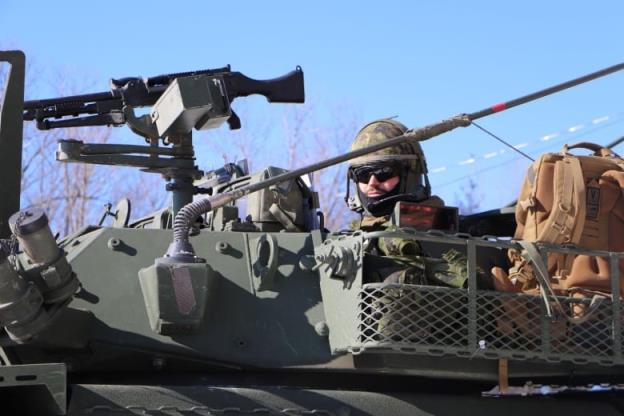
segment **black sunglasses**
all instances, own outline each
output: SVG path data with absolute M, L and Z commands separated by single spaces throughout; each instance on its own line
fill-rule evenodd
M 357 167 L 352 170 L 355 180 L 360 183 L 368 183 L 373 174 L 379 182 L 383 182 L 391 178 L 399 175 L 399 170 L 397 166 L 387 165 L 366 165 L 364 166 Z

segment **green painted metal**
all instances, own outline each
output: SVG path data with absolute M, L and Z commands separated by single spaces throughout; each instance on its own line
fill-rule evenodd
M 281 415 L 304 416 L 315 415 L 344 416 L 392 415 L 397 416 L 462 415 L 492 415 L 524 416 L 528 414 L 540 414 L 572 416 L 594 414 L 608 416 L 620 414 L 621 398 L 596 395 L 553 397 L 521 397 L 485 398 L 470 390 L 470 386 L 463 386 L 465 390 L 461 394 L 449 386 L 434 385 L 438 392 L 426 387 L 428 380 L 398 388 L 401 392 L 380 392 L 362 388 L 352 388 L 341 390 L 314 388 L 289 388 L 276 385 L 257 385 L 252 388 L 242 385 L 196 384 L 184 386 L 168 385 L 140 385 L 126 386 L 82 384 L 74 386 L 68 415 L 114 416 L 127 414 L 220 415 Z M 380 383 L 387 385 L 387 379 L 382 379 Z
M 254 275 L 256 240 L 264 233 L 236 233 L 204 231 L 191 239 L 199 257 L 205 258 L 216 276 L 216 291 L 207 305 L 204 319 L 196 334 L 162 336 L 151 329 L 140 284 L 139 270 L 149 268 L 166 249 L 171 235 L 171 230 L 103 228 L 65 242 L 68 258 L 82 285 L 82 290 L 70 304 L 71 308 L 90 310 L 101 324 L 93 329 L 91 341 L 109 343 L 152 351 L 154 356 L 165 354 L 176 354 L 252 367 L 281 367 L 327 363 L 332 360 L 326 337 L 316 334 L 315 325 L 324 320 L 318 276 L 315 272 L 301 270 L 299 263 L 301 256 L 313 254 L 312 238 L 307 233 L 272 233 L 279 247 L 277 265 L 272 285 L 260 290 L 261 278 Z M 113 238 L 116 242 L 112 250 L 109 243 Z
M 364 241 L 359 234 L 350 238 L 343 236 L 321 242 L 321 235 L 318 231 L 313 234 L 315 241 L 315 256 L 321 255 L 326 252 L 339 247 L 355 251 L 358 261 L 356 273 L 349 277 L 341 277 L 333 275 L 330 267 L 323 265 L 319 268 L 321 290 L 326 318 L 329 331 L 329 339 L 332 353 L 338 354 L 348 350 L 357 338 L 358 330 L 356 323 L 358 319 L 358 307 L 359 301 L 357 288 L 361 288 L 363 280 L 362 250 Z
M 206 305 L 213 301 L 216 289 L 215 284 L 216 280 L 211 268 L 206 263 L 194 263 L 166 262 L 165 258 L 159 262 L 139 271 L 139 278 L 146 309 L 152 330 L 160 334 L 172 336 L 182 334 L 188 334 L 196 332 L 206 316 Z
M 0 182 L 0 238 L 7 238 L 10 234 L 8 220 L 11 215 L 20 209 L 20 193 L 23 123 L 22 119 L 24 98 L 25 66 L 25 55 L 20 51 L 0 51 L 0 63 L 5 62 L 10 65 L 4 96 L 0 104 L 0 178 L 3 178 Z
M 386 290 L 363 282 L 363 243 L 369 236 L 362 234 L 325 236 L 319 232 L 307 233 L 219 232 L 203 230 L 191 239 L 199 257 L 206 259 L 215 281 L 206 302 L 202 321 L 191 331 L 166 333 L 150 322 L 150 306 L 146 306 L 139 272 L 149 270 L 166 249 L 172 231 L 163 229 L 95 228 L 66 239 L 62 245 L 83 286 L 69 306 L 67 318 L 62 317 L 34 344 L 76 350 L 77 355 L 63 355 L 76 374 L 106 371 L 157 371 L 161 367 L 175 373 L 185 367 L 179 363 L 194 362 L 196 368 L 236 368 L 284 370 L 296 368 L 301 371 L 354 372 L 361 374 L 406 374 L 444 379 L 497 381 L 496 358 L 510 358 L 510 377 L 538 380 L 545 377 L 618 374 L 622 364 L 607 352 L 592 357 L 560 350 L 552 354 L 540 349 L 515 349 L 497 345 L 489 338 L 483 349 L 478 342 L 484 339 L 482 321 L 477 321 L 433 342 L 423 340 L 383 341 L 361 330 L 363 323 L 374 329 L 370 321 L 363 321 L 363 298 L 376 290 Z M 439 304 L 460 306 L 456 313 L 465 313 L 457 323 L 468 322 L 468 290 L 410 286 L 400 290 L 429 300 L 428 326 L 445 317 L 435 312 Z M 324 265 L 314 271 L 307 260 L 323 251 L 322 246 L 354 250 L 354 278 L 334 277 Z M 407 236 L 430 242 L 453 239 L 455 245 L 475 246 L 475 251 L 484 246 L 508 246 L 510 242 L 460 238 L 423 233 L 398 231 L 386 235 Z M 502 294 L 478 290 L 474 296 L 475 313 L 478 318 L 484 313 L 483 305 L 496 305 Z M 260 241 L 275 242 L 272 254 L 260 253 Z M 85 314 L 80 311 L 89 311 L 90 319 L 81 319 L 80 331 L 75 318 Z M 92 345 L 86 356 L 78 351 L 86 345 Z M 525 295 L 505 295 L 513 299 L 533 298 Z M 152 272 L 151 276 L 167 280 L 167 276 Z M 171 307 L 176 291 L 169 290 Z M 44 360 L 47 353 L 42 349 L 38 354 Z M 261 271 L 271 269 L 274 264 L 274 275 Z M 60 339 L 56 336 L 62 328 L 64 336 Z
M 35 364 L 0 366 L 0 393 L 9 391 L 11 395 L 3 396 L 1 414 L 25 414 L 66 415 L 67 399 L 67 383 L 66 366 L 62 363 L 46 363 L 44 364 Z

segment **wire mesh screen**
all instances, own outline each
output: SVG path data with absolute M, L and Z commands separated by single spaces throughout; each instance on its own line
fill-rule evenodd
M 450 354 L 472 357 L 526 359 L 544 359 L 550 361 L 564 361 L 610 365 L 624 362 L 621 357 L 622 342 L 619 330 L 622 319 L 614 320 L 612 300 L 606 297 L 559 297 L 546 301 L 538 295 L 504 293 L 483 290 L 470 297 L 468 290 L 429 286 L 390 284 L 365 284 L 359 294 L 358 338 L 349 350 L 354 353 L 391 351 L 401 353 L 424 353 L 434 355 Z M 575 323 L 565 317 L 575 318 Z M 546 313 L 550 308 L 551 316 Z
M 405 345 L 445 345 L 460 346 L 467 345 L 468 339 L 467 315 L 465 308 L 468 299 L 464 291 L 449 291 L 444 288 L 394 284 L 382 286 L 378 285 L 367 285 L 360 293 L 360 342 L 364 344 L 369 342 Z

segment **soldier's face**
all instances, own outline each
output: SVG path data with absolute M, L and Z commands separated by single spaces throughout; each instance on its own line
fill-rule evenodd
M 379 181 L 377 177 L 373 174 L 369 178 L 368 182 L 358 182 L 358 187 L 360 191 L 370 198 L 375 198 L 380 197 L 387 193 L 391 191 L 396 187 L 400 180 L 399 176 L 394 176 L 387 179 L 383 181 Z

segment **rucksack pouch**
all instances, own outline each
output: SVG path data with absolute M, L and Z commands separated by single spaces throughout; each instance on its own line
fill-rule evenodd
M 492 271 L 495 288 L 500 291 L 533 294 L 541 297 L 549 315 L 557 313 L 563 316 L 569 324 L 579 323 L 590 318 L 591 307 L 612 294 L 614 283 L 611 277 L 616 271 L 618 276 L 617 291 L 624 296 L 622 277 L 624 273 L 624 259 L 611 261 L 609 252 L 624 252 L 624 161 L 608 149 L 592 143 L 580 143 L 564 147 L 561 152 L 544 154 L 530 166 L 522 186 L 515 213 L 517 226 L 514 238 L 520 243 L 521 249 L 510 249 L 508 253 L 512 266 L 507 273 L 499 268 Z M 561 297 L 586 298 L 592 299 L 582 307 L 565 307 L 557 300 Z M 568 246 L 571 250 L 550 250 L 544 255 L 533 243 Z M 526 314 L 516 308 L 506 307 L 505 310 L 514 310 L 515 316 L 507 317 L 517 323 L 526 319 Z M 579 156 L 570 154 L 569 150 L 579 148 L 593 150 L 593 155 Z M 583 254 L 573 248 L 604 251 L 604 255 Z M 527 327 L 523 322 L 519 327 Z

